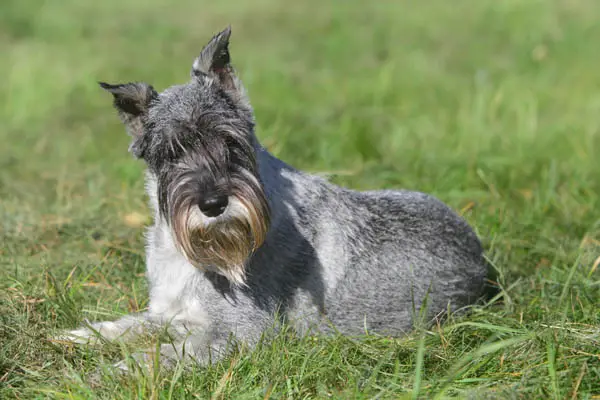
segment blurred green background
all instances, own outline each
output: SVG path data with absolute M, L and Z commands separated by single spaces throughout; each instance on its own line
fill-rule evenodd
M 600 155 L 600 3 L 594 0 L 316 1 L 105 0 L 101 2 L 66 0 L 1 0 L 0 17 L 0 397 L 194 397 L 258 398 L 431 396 L 442 393 L 466 396 L 557 398 L 585 398 L 600 393 L 600 299 Z M 147 300 L 143 270 L 143 225 L 150 221 L 143 190 L 143 165 L 127 153 L 128 139 L 107 95 L 95 82 L 146 81 L 160 90 L 188 79 L 192 61 L 211 35 L 232 24 L 231 57 L 250 95 L 256 113 L 259 139 L 277 156 L 298 168 L 327 175 L 336 183 L 357 189 L 404 188 L 432 193 L 463 214 L 480 234 L 505 292 L 505 301 L 485 306 L 426 335 L 390 342 L 349 343 L 338 337 L 323 342 L 283 341 L 258 355 L 247 353 L 183 379 L 138 377 L 125 383 L 107 378 L 94 389 L 83 376 L 109 360 L 112 353 L 48 345 L 46 338 L 57 329 L 74 327 L 84 318 L 101 319 L 144 308 Z M 296 355 L 281 360 L 282 348 Z

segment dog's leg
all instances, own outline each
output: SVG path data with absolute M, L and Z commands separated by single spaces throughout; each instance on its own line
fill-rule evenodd
M 100 338 L 110 341 L 118 339 L 126 340 L 130 340 L 151 330 L 156 328 L 160 323 L 148 313 L 140 313 L 128 315 L 114 321 L 106 321 L 90 323 L 89 326 L 67 331 L 53 338 L 58 341 L 66 341 L 84 344 L 92 344 L 97 343 Z
M 186 367 L 195 364 L 203 366 L 219 361 L 224 357 L 232 350 L 229 335 L 216 335 L 212 332 L 202 325 L 190 326 L 189 322 L 185 323 L 182 321 L 174 321 L 166 327 L 170 333 L 173 341 L 169 343 L 161 343 L 158 348 L 147 349 L 144 351 L 137 352 L 131 355 L 134 363 L 143 368 L 148 368 L 153 365 L 158 358 L 159 367 L 168 368 L 173 368 L 179 361 Z M 123 360 L 113 365 L 122 372 L 128 371 L 132 361 Z

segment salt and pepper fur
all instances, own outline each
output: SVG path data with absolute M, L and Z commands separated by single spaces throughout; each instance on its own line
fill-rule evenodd
M 194 62 L 190 81 L 158 93 L 144 82 L 118 85 L 100 84 L 114 96 L 114 104 L 132 139 L 130 151 L 147 164 L 146 188 L 154 215 L 154 225 L 147 231 L 146 258 L 150 297 L 149 310 L 113 321 L 97 322 L 62 336 L 75 342 L 89 342 L 100 336 L 109 340 L 130 339 L 151 329 L 169 328 L 174 341 L 161 346 L 161 356 L 165 363 L 179 359 L 185 354 L 202 363 L 211 349 L 213 360 L 222 356 L 230 334 L 252 346 L 267 328 L 283 321 L 300 333 L 337 331 L 350 335 L 372 333 L 397 336 L 410 332 L 426 302 L 425 319 L 430 322 L 448 310 L 456 310 L 474 303 L 482 294 L 487 270 L 478 238 L 467 223 L 442 202 L 427 194 L 402 190 L 354 191 L 333 185 L 323 179 L 294 169 L 268 152 L 255 137 L 253 113 L 246 94 L 230 62 L 229 49 L 230 28 L 214 36 Z M 211 218 L 200 212 L 197 202 L 216 193 L 230 199 L 223 214 Z

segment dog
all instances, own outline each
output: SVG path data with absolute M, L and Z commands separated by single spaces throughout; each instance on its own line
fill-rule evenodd
M 231 336 L 252 346 L 270 326 L 282 322 L 300 334 L 338 332 L 345 335 L 372 333 L 397 337 L 410 332 L 421 314 L 431 323 L 449 310 L 458 310 L 474 303 L 482 296 L 488 270 L 480 240 L 466 221 L 439 200 L 424 193 L 401 190 L 355 191 L 339 187 L 322 178 L 298 170 L 276 158 L 261 145 L 256 137 L 254 114 L 247 95 L 231 63 L 229 50 L 230 26 L 212 38 L 193 63 L 189 82 L 158 92 L 147 83 L 99 84 L 113 96 L 113 103 L 131 139 L 129 152 L 146 163 L 146 189 L 154 215 L 154 224 L 148 230 L 146 240 L 147 278 L 149 282 L 149 310 L 113 321 L 96 322 L 65 333 L 63 338 L 83 344 L 99 340 L 129 340 L 154 329 L 168 329 L 173 343 L 162 343 L 159 354 L 165 365 L 178 360 L 191 359 L 201 363 L 222 358 Z

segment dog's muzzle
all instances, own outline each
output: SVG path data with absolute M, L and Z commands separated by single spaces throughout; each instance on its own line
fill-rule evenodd
M 195 202 L 190 199 L 173 199 L 171 213 L 171 228 L 178 248 L 191 264 L 203 270 L 211 270 L 224 276 L 233 283 L 239 285 L 245 284 L 245 266 L 248 259 L 255 250 L 261 246 L 265 239 L 269 226 L 269 211 L 263 196 L 255 197 L 228 196 L 225 200 L 221 199 L 210 201 Z

